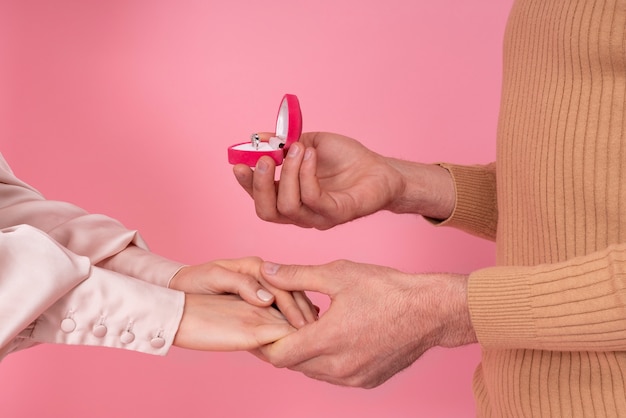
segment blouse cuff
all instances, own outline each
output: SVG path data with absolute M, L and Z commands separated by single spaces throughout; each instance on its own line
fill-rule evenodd
M 127 349 L 157 355 L 165 355 L 172 345 L 182 317 L 184 306 L 184 293 L 150 284 L 93 266 L 90 277 L 60 299 L 38 318 L 31 336 L 32 340 L 38 343 L 50 343 L 99 346 Z

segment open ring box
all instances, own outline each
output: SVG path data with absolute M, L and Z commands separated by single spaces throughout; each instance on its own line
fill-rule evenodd
M 299 102 L 296 96 L 291 94 L 285 94 L 279 107 L 277 119 L 275 136 L 270 138 L 268 142 L 258 142 L 250 141 L 234 145 L 228 148 L 228 160 L 230 164 L 245 164 L 251 167 L 256 166 L 257 161 L 263 156 L 268 155 L 275 161 L 276 165 L 282 164 L 285 155 L 290 145 L 298 140 L 302 131 L 302 117 Z

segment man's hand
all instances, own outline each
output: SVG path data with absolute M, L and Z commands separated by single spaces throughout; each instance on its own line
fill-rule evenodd
M 234 170 L 235 176 L 240 184 L 254 199 L 257 214 L 261 219 L 278 223 L 290 223 L 303 227 L 323 230 L 378 211 L 391 204 L 396 197 L 402 194 L 404 186 L 401 174 L 386 162 L 385 158 L 371 151 L 356 141 L 341 135 L 326 133 L 304 133 L 299 141 L 291 145 L 281 170 L 280 181 L 274 182 L 275 164 L 269 157 L 260 159 L 254 171 L 244 165 L 235 165 Z
M 320 266 L 280 266 L 265 262 L 263 273 L 267 281 L 273 285 L 287 290 L 309 290 L 328 295 L 332 301 L 330 307 L 319 319 L 271 345 L 262 347 L 256 354 L 278 367 L 285 367 L 301 372 L 310 377 L 340 385 L 370 388 L 381 384 L 401 370 L 409 366 L 427 350 L 435 346 L 453 347 L 475 342 L 476 338 L 470 320 L 467 304 L 467 276 L 451 274 L 407 274 L 390 268 L 342 261 Z
M 448 171 L 438 165 L 410 162 L 382 156 L 368 149 L 354 139 L 331 133 L 304 133 L 298 142 L 291 145 L 282 167 L 279 181 L 275 181 L 276 166 L 271 158 L 261 158 L 254 171 L 244 165 L 236 165 L 233 169 L 237 180 L 253 199 L 257 214 L 261 219 L 277 223 L 289 223 L 304 227 L 323 230 L 385 209 L 397 213 L 414 213 L 437 219 L 445 219 L 452 213 L 456 200 L 454 183 Z M 267 139 L 271 134 L 262 134 L 262 139 Z

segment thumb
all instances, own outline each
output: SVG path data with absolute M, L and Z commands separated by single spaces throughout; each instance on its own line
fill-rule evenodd
M 283 265 L 265 261 L 263 264 L 261 270 L 263 277 L 272 285 L 283 290 L 292 291 L 310 291 L 319 292 L 328 295 L 333 294 L 332 282 L 325 273 L 324 266 Z

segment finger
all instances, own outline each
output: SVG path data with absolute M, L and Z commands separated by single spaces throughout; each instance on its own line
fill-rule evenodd
M 261 271 L 264 278 L 269 284 L 283 290 L 294 291 L 315 291 L 332 296 L 336 291 L 336 281 L 332 279 L 332 273 L 329 265 L 313 266 L 285 265 L 281 265 L 269 262 L 263 262 Z
M 316 215 L 311 209 L 302 203 L 300 185 L 300 169 L 304 152 L 304 147 L 300 144 L 296 143 L 291 145 L 283 164 L 281 171 L 277 195 L 277 210 L 283 216 L 291 220 L 291 222 L 302 227 L 313 227 Z
M 258 132 L 259 137 L 260 141 L 264 142 L 268 142 L 270 138 L 275 136 L 275 133 L 267 132 Z
M 304 292 L 292 292 L 293 297 L 297 304 L 305 319 L 307 323 L 311 323 L 316 321 L 319 316 L 319 308 L 316 308 Z
M 306 147 L 313 147 L 317 146 L 317 143 L 318 145 L 321 138 L 321 137 L 319 132 L 304 132 L 306 133 L 302 133 L 298 141 Z
M 253 172 L 251 168 L 244 164 L 237 164 L 233 166 L 233 173 L 237 181 L 244 190 L 253 198 Z
M 317 171 L 318 165 L 318 153 L 314 147 L 307 147 L 304 152 L 299 172 L 299 178 L 300 194 L 302 205 L 308 209 L 307 217 L 311 225 L 316 228 L 322 230 L 328 229 L 334 226 L 338 223 L 337 214 L 340 213 L 337 201 L 333 198 L 331 194 L 324 192 L 321 187 Z
M 213 260 L 212 263 L 220 266 L 226 269 L 240 273 L 246 274 L 255 277 L 260 278 L 260 270 L 263 260 L 259 257 L 253 256 L 244 257 L 231 259 L 223 259 Z
M 317 175 L 317 154 L 315 148 L 309 147 L 304 150 L 303 159 L 299 173 L 299 178 L 302 201 L 307 205 L 314 207 L 322 194 L 321 189 Z
M 265 362 L 269 362 L 269 361 L 262 351 L 261 348 L 256 348 L 249 350 L 249 353 L 255 356 L 259 359 Z
M 280 313 L 281 317 L 285 318 L 290 324 L 299 329 L 308 323 L 307 316 L 304 311 L 301 310 L 301 305 L 296 300 L 291 292 L 280 289 L 273 286 L 262 279 L 264 286 L 273 294 L 275 302 L 272 306 L 276 307 L 278 310 L 277 314 Z
M 299 365 L 320 355 L 316 345 L 315 330 L 317 323 L 314 323 L 282 338 L 271 344 L 258 348 L 262 357 L 277 367 L 295 368 Z
M 294 143 L 290 147 L 282 166 L 280 177 L 280 181 L 278 189 L 278 208 L 280 212 L 288 217 L 292 215 L 296 215 L 301 206 L 299 178 L 300 165 L 302 160 L 304 149 L 300 144 Z
M 301 168 L 299 173 L 300 191 L 303 204 L 311 208 L 311 212 L 316 214 L 310 218 L 317 228 L 324 229 L 329 226 L 328 219 L 333 219 L 335 214 L 339 212 L 337 203 L 330 194 L 323 192 L 317 174 L 317 160 L 318 156 L 314 147 L 308 147 L 304 152 Z
M 306 325 L 308 322 L 304 313 L 301 309 L 300 306 L 294 298 L 291 292 L 283 291 L 275 289 L 273 291 L 276 302 L 275 303 L 279 310 L 291 325 L 299 329 Z
M 274 179 L 276 167 L 274 162 L 271 158 L 263 156 L 259 159 L 254 172 L 252 186 L 252 195 L 254 200 L 256 213 L 262 219 L 268 221 L 277 221 L 280 217 L 276 208 L 277 196 L 276 185 Z
M 259 346 L 263 346 L 274 342 L 296 331 L 296 329 L 290 325 L 286 323 L 280 324 L 270 324 L 260 325 L 255 328 L 254 332 L 254 336 Z
M 316 214 L 316 218 L 312 218 L 315 223 L 317 228 L 322 229 L 333 226 L 337 223 L 337 214 L 340 213 L 339 206 L 331 194 L 323 192 L 317 173 L 318 161 L 318 154 L 315 148 L 311 147 L 305 150 L 299 175 L 300 179 L 301 197 L 303 204 L 311 208 L 312 212 Z
M 204 280 L 200 282 L 198 286 L 200 291 L 196 293 L 216 294 L 227 293 L 239 295 L 242 299 L 251 304 L 258 306 L 269 306 L 274 300 L 274 296 L 271 291 L 262 286 L 257 279 L 247 274 L 237 272 L 220 266 L 216 266 L 217 271 L 211 275 L 214 277 L 208 285 Z
M 262 263 L 262 259 L 258 257 L 245 257 L 236 259 L 213 260 L 213 264 L 222 269 L 217 276 L 220 284 L 226 292 L 226 288 L 230 289 L 229 293 L 239 294 L 242 299 L 249 303 L 259 306 L 267 306 L 275 301 L 274 292 L 284 292 L 281 290 L 273 288 L 261 282 L 263 280 L 260 274 L 260 268 Z

